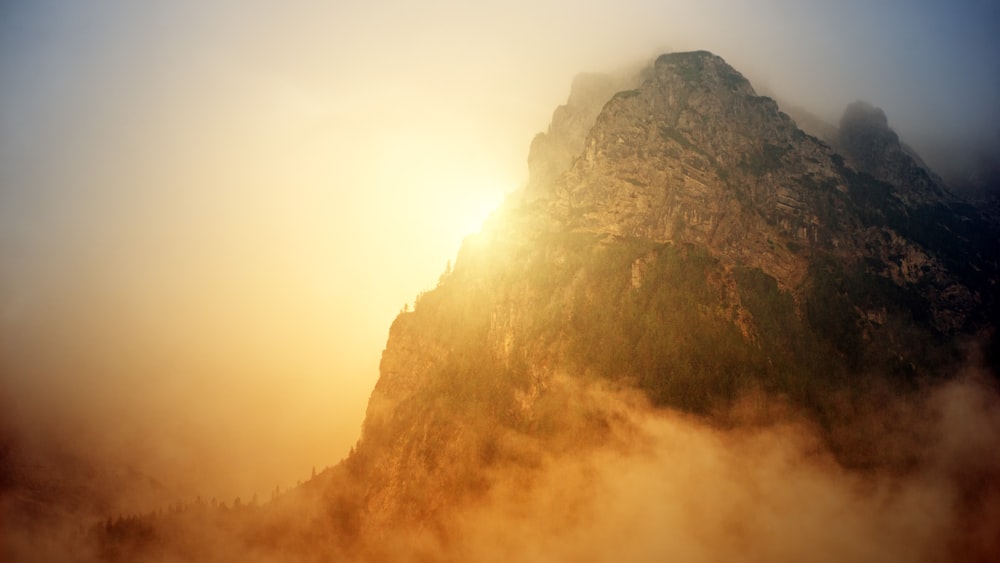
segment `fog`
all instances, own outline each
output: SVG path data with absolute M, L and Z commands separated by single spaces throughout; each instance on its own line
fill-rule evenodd
M 513 477 L 503 474 L 485 502 L 471 506 L 448 527 L 455 536 L 428 549 L 432 559 L 489 561 L 661 561 L 671 559 L 687 561 L 988 561 L 1000 554 L 996 530 L 1000 524 L 1000 494 L 995 485 L 1000 472 L 997 438 L 1000 433 L 1000 404 L 995 390 L 973 373 L 929 392 L 923 401 L 882 403 L 881 407 L 893 411 L 906 434 L 887 432 L 875 417 L 863 417 L 858 428 L 880 436 L 886 461 L 896 447 L 906 449 L 919 460 L 913 471 L 850 472 L 837 463 L 814 428 L 790 412 L 758 418 L 751 425 L 724 431 L 675 413 L 646 410 L 614 393 L 591 394 L 592 400 L 600 400 L 618 428 L 610 444 L 583 455 L 551 456 L 540 470 Z M 915 448 L 914 436 L 924 441 Z
M 861 97 L 883 108 L 897 132 L 931 162 L 962 169 L 966 147 L 975 147 L 977 162 L 996 162 L 1000 117 L 1000 9 L 987 2 L 672 2 L 356 3 L 174 2 L 157 5 L 97 1 L 67 2 L 6 2 L 0 10 L 0 387 L 2 422 L 30 442 L 63 444 L 84 458 L 133 468 L 162 484 L 164 497 L 199 494 L 224 498 L 285 487 L 342 458 L 357 438 L 366 401 L 376 379 L 378 360 L 393 316 L 420 291 L 433 285 L 463 239 L 509 193 L 526 181 L 527 146 L 565 97 L 577 72 L 614 70 L 669 50 L 709 49 L 751 78 L 756 87 L 836 123 L 845 104 Z
M 654 409 L 637 393 L 580 377 L 555 377 L 548 388 L 563 405 L 556 425 L 544 439 L 507 429 L 497 435 L 498 461 L 481 466 L 455 459 L 447 470 L 485 476 L 483 492 L 446 505 L 447 510 L 381 532 L 346 536 L 335 525 L 336 501 L 330 499 L 345 482 L 320 478 L 262 505 L 233 503 L 221 509 L 202 500 L 145 517 L 158 528 L 150 541 L 131 553 L 127 535 L 120 539 L 118 560 L 167 561 L 623 561 L 906 561 L 910 562 L 995 561 L 1000 552 L 1000 480 L 1000 399 L 993 378 L 970 368 L 950 381 L 904 397 L 871 399 L 864 414 L 850 420 L 851 431 L 878 439 L 877 463 L 870 469 L 844 469 L 830 449 L 822 431 L 778 398 L 751 395 L 720 417 L 739 422 L 734 428 L 664 409 Z M 14 534 L 6 547 L 16 560 L 106 560 L 106 554 L 88 533 L 68 527 L 28 541 Z M 600 437 L 578 431 L 596 425 L 605 428 Z M 896 461 L 901 452 L 913 461 L 902 468 Z

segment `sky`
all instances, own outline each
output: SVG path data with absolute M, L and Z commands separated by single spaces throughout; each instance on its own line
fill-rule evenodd
M 502 200 L 526 181 L 528 145 L 567 96 L 572 77 L 582 71 L 613 71 L 673 50 L 711 49 L 751 79 L 758 90 L 799 105 L 835 124 L 846 104 L 861 98 L 885 109 L 891 126 L 920 152 L 936 154 L 976 151 L 995 161 L 1000 138 L 1000 5 L 989 0 L 943 1 L 556 1 L 463 2 L 455 0 L 342 2 L 156 1 L 4 1 L 0 11 L 0 405 L 7 425 L 46 439 L 61 438 L 86 453 L 113 456 L 172 485 L 197 473 L 200 493 L 243 494 L 287 486 L 342 458 L 357 439 L 390 324 L 400 309 L 434 284 L 463 241 Z

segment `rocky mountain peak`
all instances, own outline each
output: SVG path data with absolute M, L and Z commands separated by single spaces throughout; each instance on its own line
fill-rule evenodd
M 839 186 L 841 182 L 826 146 L 801 132 L 770 98 L 757 96 L 748 80 L 718 56 L 701 51 L 663 55 L 645 72 L 638 88 L 618 92 L 605 104 L 579 153 L 566 172 L 536 190 L 547 193 L 555 214 L 570 228 L 669 242 L 689 242 L 709 246 L 731 262 L 745 261 L 763 268 L 787 287 L 795 286 L 805 273 L 806 263 L 788 248 L 830 244 L 822 223 L 807 201 L 810 197 L 803 185 Z M 792 242 L 775 248 L 775 240 Z
M 840 121 L 840 126 L 835 145 L 847 157 L 850 164 L 859 171 L 866 173 L 879 180 L 898 187 L 900 197 L 905 201 L 913 203 L 938 203 L 952 198 L 941 179 L 930 170 L 913 150 L 901 142 L 896 132 L 889 127 L 887 116 L 883 110 L 863 101 L 857 101 L 848 105 Z
M 689 52 L 670 53 L 659 56 L 654 63 L 654 71 L 653 75 L 661 80 L 679 81 L 708 90 L 732 91 L 732 93 L 740 95 L 756 95 L 748 80 L 720 57 L 707 51 L 693 51 Z
M 968 250 L 984 246 L 979 242 L 966 245 L 955 238 L 968 230 L 969 218 L 956 213 L 955 200 L 889 127 L 884 112 L 867 104 L 853 104 L 846 115 L 834 147 L 803 132 L 770 98 L 757 95 L 748 80 L 715 54 L 700 52 L 664 54 L 640 75 L 639 87 L 618 91 L 603 105 L 581 144 L 575 136 L 576 154 L 551 163 L 546 176 L 533 177 L 532 190 L 548 206 L 545 215 L 558 229 L 705 247 L 729 267 L 756 267 L 801 299 L 809 292 L 809 275 L 822 255 L 846 264 L 869 264 L 870 273 L 898 284 L 950 288 L 949 292 L 925 292 L 936 328 L 948 332 L 964 324 L 979 301 L 975 290 L 957 279 Z M 918 228 L 917 223 L 933 217 L 933 222 Z
M 701 367 L 734 362 L 753 380 L 786 369 L 809 376 L 813 352 L 827 349 L 844 371 L 870 353 L 904 372 L 922 360 L 882 327 L 918 323 L 919 330 L 948 335 L 975 325 L 982 297 L 949 257 L 962 221 L 923 207 L 908 207 L 899 190 L 921 191 L 921 186 L 899 187 L 855 169 L 829 145 L 801 131 L 772 99 L 757 95 L 747 79 L 716 55 L 702 51 L 663 55 L 634 79 L 584 74 L 576 79 L 567 104 L 555 110 L 551 127 L 532 142 L 530 196 L 522 205 L 507 205 L 486 230 L 462 247 L 453 271 L 394 323 L 381 365 L 382 375 L 370 401 L 365 435 L 388 436 L 397 424 L 419 424 L 407 412 L 429 408 L 420 397 L 444 384 L 463 396 L 504 397 L 488 406 L 518 424 L 534 418 L 534 399 L 557 372 L 633 375 L 656 400 L 674 404 L 673 388 L 694 375 L 665 366 L 689 360 L 687 348 L 674 346 L 688 335 L 711 326 L 709 339 L 730 338 L 732 349 L 697 360 Z M 881 112 L 858 105 L 861 124 L 895 138 Z M 781 346 L 803 347 L 780 368 L 769 354 Z M 708 402 L 707 389 L 694 379 L 691 393 Z M 697 377 L 717 378 L 721 375 L 708 366 Z M 690 294 L 666 289 L 687 286 Z
M 883 110 L 867 102 L 859 100 L 849 104 L 845 110 L 840 122 L 841 132 L 848 138 L 860 135 L 883 135 L 887 142 L 898 142 L 898 136 L 889 128 L 887 116 Z

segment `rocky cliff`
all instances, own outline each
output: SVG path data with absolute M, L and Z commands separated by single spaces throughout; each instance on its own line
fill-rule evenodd
M 803 132 L 770 98 L 758 96 L 745 78 L 714 54 L 695 52 L 660 56 L 635 87 L 609 95 L 608 82 L 594 77 L 578 80 L 568 104 L 556 112 L 550 130 L 531 143 L 529 196 L 498 211 L 479 234 L 467 239 L 450 274 L 393 323 L 357 455 L 369 470 L 368 521 L 425 520 L 435 509 L 489 487 L 488 471 L 466 470 L 503 462 L 527 463 L 510 438 L 585 431 L 595 441 L 615 425 L 596 411 L 570 423 L 557 416 L 566 380 L 591 379 L 640 390 L 651 403 L 703 414 L 715 413 L 752 392 L 783 397 L 829 427 L 840 402 L 884 381 L 905 386 L 937 376 L 960 357 L 955 338 L 981 336 L 994 330 L 997 261 L 990 242 L 996 227 L 956 197 L 901 144 L 879 111 L 860 104 L 849 107 L 840 128 L 841 150 Z M 840 450 L 844 464 L 866 465 L 865 448 Z

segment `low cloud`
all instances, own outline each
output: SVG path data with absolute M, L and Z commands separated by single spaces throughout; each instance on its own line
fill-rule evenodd
M 922 399 L 894 400 L 908 405 L 886 405 L 895 414 L 908 417 L 896 425 L 911 424 L 923 442 L 906 439 L 897 444 L 898 430 L 884 430 L 877 416 L 853 427 L 881 436 L 887 464 L 859 470 L 843 467 L 811 424 L 794 418 L 724 430 L 680 414 L 649 409 L 635 410 L 615 437 L 634 436 L 626 442 L 617 440 L 590 452 L 550 457 L 540 470 L 501 474 L 486 500 L 451 516 L 444 541 L 426 553 L 432 560 L 518 561 L 649 561 L 671 559 L 690 561 L 988 561 L 1000 556 L 1000 507 L 1000 400 L 995 390 L 975 374 L 935 388 Z M 919 463 L 907 469 L 895 466 L 901 448 Z M 609 405 L 621 400 L 608 394 Z
M 1000 397 L 991 378 L 971 371 L 954 380 L 908 395 L 873 394 L 867 399 L 883 408 L 857 408 L 849 413 L 855 420 L 823 430 L 779 401 L 760 396 L 750 398 L 728 414 L 726 427 L 673 411 L 651 408 L 639 393 L 570 378 L 556 379 L 547 392 L 560 403 L 558 430 L 543 437 L 508 431 L 499 433 L 496 462 L 446 469 L 484 476 L 490 486 L 427 519 L 371 533 L 359 511 L 368 481 L 344 481 L 336 469 L 270 500 L 244 499 L 240 502 L 202 499 L 165 507 L 141 518 L 84 523 L 56 515 L 46 529 L 43 521 L 17 521 L 28 533 L 6 535 L 4 550 L 15 561 L 40 553 L 63 554 L 75 561 L 109 557 L 169 562 L 183 559 L 305 561 L 333 558 L 361 561 L 402 560 L 437 561 L 722 561 L 994 561 L 1000 550 Z M 865 467 L 844 466 L 851 448 L 877 444 L 876 454 L 864 453 Z M 5 496 L 5 522 L 15 522 L 16 499 Z M 852 434 L 869 434 L 869 440 L 850 440 Z

